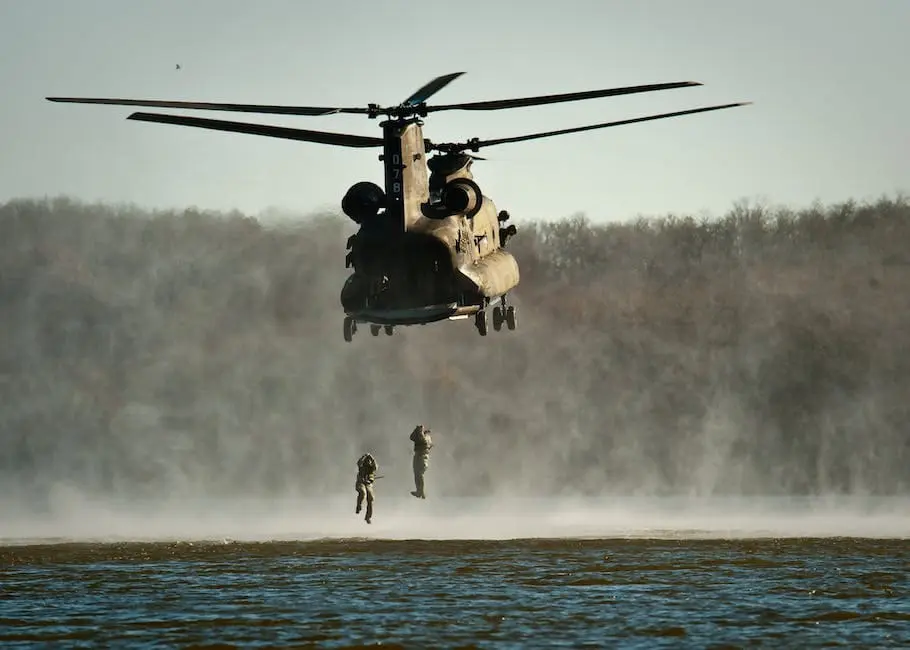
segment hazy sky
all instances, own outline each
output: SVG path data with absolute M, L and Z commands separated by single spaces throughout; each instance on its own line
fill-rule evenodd
M 486 194 L 518 220 L 559 218 L 583 211 L 593 220 L 626 219 L 641 214 L 724 212 L 743 197 L 796 206 L 910 191 L 910 38 L 910 0 L 563 0 L 364 1 L 344 0 L 185 0 L 146 2 L 118 0 L 0 0 L 0 198 L 65 194 L 88 200 L 128 201 L 151 207 L 237 208 L 255 214 L 271 205 L 305 211 L 337 207 L 348 186 L 361 179 L 383 183 L 377 152 L 124 120 L 133 108 L 50 103 L 43 97 L 61 95 L 346 106 L 398 103 L 432 77 L 454 71 L 467 72 L 430 101 L 453 103 L 681 80 L 703 81 L 701 87 L 497 112 L 442 112 L 428 116 L 424 135 L 436 142 L 517 135 L 735 101 L 754 101 L 753 106 L 484 149 L 491 161 L 475 163 L 476 178 Z M 296 117 L 172 110 L 168 112 L 379 136 L 378 122 L 360 116 Z

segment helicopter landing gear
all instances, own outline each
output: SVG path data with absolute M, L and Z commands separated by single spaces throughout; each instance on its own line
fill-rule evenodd
M 351 342 L 353 337 L 357 330 L 357 325 L 355 320 L 350 317 L 345 317 L 343 326 L 344 334 L 344 338 L 346 342 Z
M 482 309 L 475 314 L 475 326 L 481 336 L 487 336 L 487 322 L 486 311 Z
M 512 331 L 516 329 L 516 324 L 515 307 L 507 304 L 504 296 L 501 304 L 493 308 L 493 314 L 492 316 L 494 331 L 500 331 L 503 324 L 506 324 L 507 328 Z
M 350 342 L 357 330 L 357 324 L 351 317 L 345 318 L 344 331 L 345 340 Z M 386 336 L 392 336 L 394 332 L 394 326 L 390 325 L 370 324 L 370 331 L 372 336 L 377 337 L 384 329 Z

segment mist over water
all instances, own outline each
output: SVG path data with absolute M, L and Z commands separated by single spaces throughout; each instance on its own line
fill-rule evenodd
M 174 541 L 212 542 L 345 539 L 498 540 L 538 538 L 597 538 L 706 539 L 827 537 L 910 538 L 910 498 L 885 498 L 694 498 L 657 497 L 601 499 L 541 498 L 446 498 L 418 501 L 402 495 L 383 495 L 376 501 L 373 522 L 369 526 L 353 512 L 354 498 L 329 497 L 324 499 L 228 500 L 199 500 L 186 503 L 124 503 L 80 500 L 75 494 L 59 498 L 54 507 L 42 513 L 6 511 L 0 545 L 48 542 Z
M 374 338 L 362 327 L 350 345 L 342 340 L 339 294 L 345 278 L 345 239 L 356 230 L 342 215 L 296 216 L 269 228 L 241 214 L 151 212 L 132 207 L 79 204 L 65 199 L 8 202 L 0 207 L 0 538 L 243 538 L 368 536 L 438 538 L 705 534 L 905 536 L 910 464 L 910 252 L 910 204 L 901 198 L 792 211 L 740 205 L 716 222 L 677 217 L 598 227 L 578 217 L 539 225 L 522 223 L 509 245 L 521 264 L 522 282 L 512 298 L 518 309 L 519 329 L 481 336 L 465 321 L 410 328 Z M 379 461 L 376 516 L 370 527 L 353 513 L 355 460 L 369 450 Z M 434 433 L 427 502 L 412 500 L 410 430 L 421 421 Z M 797 506 L 785 497 L 815 497 Z

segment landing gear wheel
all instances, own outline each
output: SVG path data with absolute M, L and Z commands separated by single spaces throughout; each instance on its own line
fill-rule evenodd
M 357 327 L 354 319 L 350 317 L 346 317 L 344 320 L 344 340 L 351 343 L 353 336 L 356 332 Z
M 377 325 L 370 325 L 371 334 L 375 337 L 378 336 L 381 330 L 381 326 Z
M 505 317 L 506 324 L 509 330 L 516 330 L 516 323 L 515 306 L 509 305 L 506 310 Z
M 504 320 L 503 312 L 500 306 L 493 307 L 492 320 L 493 327 L 495 331 L 500 331 Z
M 392 326 L 387 324 L 384 328 L 385 332 L 387 336 L 392 336 L 394 331 Z
M 487 336 L 487 321 L 486 314 L 485 310 L 479 310 L 475 315 L 475 326 L 481 336 Z

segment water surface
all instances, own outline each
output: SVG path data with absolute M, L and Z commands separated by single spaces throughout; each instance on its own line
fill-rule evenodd
M 304 645 L 323 647 L 361 646 L 522 648 L 535 647 L 707 647 L 759 645 L 765 647 L 910 647 L 910 541 L 900 509 L 845 513 L 818 510 L 794 513 L 753 510 L 754 526 L 748 527 L 748 509 L 735 518 L 699 513 L 674 506 L 676 518 L 654 512 L 636 523 L 630 518 L 607 521 L 621 511 L 548 506 L 510 516 L 502 506 L 450 508 L 451 525 L 417 501 L 380 504 L 372 527 L 353 514 L 325 514 L 322 539 L 315 515 L 298 522 L 297 540 L 286 514 L 237 519 L 234 532 L 247 528 L 247 538 L 283 532 L 284 539 L 231 539 L 202 534 L 228 531 L 228 517 L 195 520 L 197 527 L 178 539 L 191 518 L 149 518 L 143 532 L 137 518 L 119 522 L 111 511 L 97 520 L 95 539 L 35 540 L 34 534 L 51 531 L 52 520 L 19 521 L 17 530 L 33 536 L 7 539 L 0 550 L 0 642 L 3 646 L 176 647 L 221 643 L 240 647 Z M 254 521 L 273 521 L 272 531 L 251 529 Z M 510 538 L 510 533 L 535 531 L 537 537 Z M 148 541 L 116 540 L 129 532 Z

